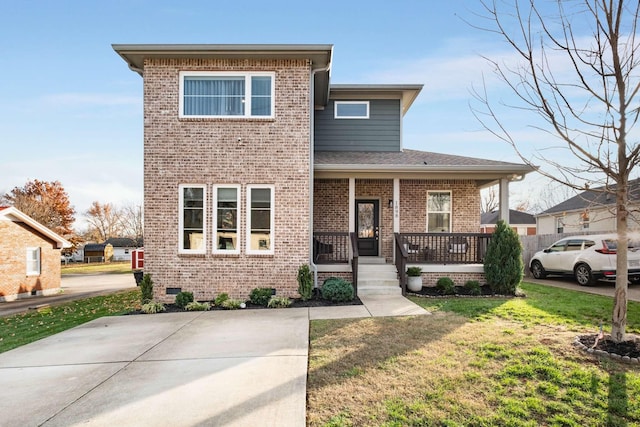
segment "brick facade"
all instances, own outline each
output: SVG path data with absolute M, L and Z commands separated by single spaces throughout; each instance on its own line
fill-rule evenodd
M 36 295 L 49 295 L 59 292 L 60 288 L 61 272 L 60 251 L 53 242 L 22 223 L 0 220 L 0 301 L 9 301 Z M 35 248 L 40 247 L 41 255 L 40 274 L 36 276 L 27 276 L 26 254 L 27 248 Z
M 173 301 L 173 295 L 166 295 L 166 287 L 176 287 L 193 292 L 196 300 L 209 300 L 224 291 L 234 298 L 246 299 L 254 287 L 274 287 L 279 295 L 297 296 L 297 268 L 309 260 L 310 134 L 309 98 L 310 78 L 310 65 L 308 60 L 247 60 L 147 59 L 144 70 L 144 115 L 145 271 L 153 278 L 155 298 L 167 302 Z M 267 71 L 275 73 L 275 110 L 273 119 L 182 119 L 178 117 L 179 95 L 179 72 L 187 70 L 218 71 Z M 273 211 L 275 220 L 274 255 L 246 255 L 246 237 L 247 187 L 250 183 L 274 185 L 275 205 Z M 197 184 L 206 186 L 206 253 L 202 255 L 178 254 L 179 212 L 179 184 Z M 236 255 L 220 255 L 211 253 L 214 233 L 212 195 L 215 184 L 232 184 L 240 186 L 240 214 L 238 218 L 240 253 Z

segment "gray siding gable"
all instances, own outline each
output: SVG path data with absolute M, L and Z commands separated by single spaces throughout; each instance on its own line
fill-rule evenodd
M 369 119 L 334 119 L 334 106 L 335 100 L 330 101 L 324 110 L 315 110 L 315 151 L 400 151 L 401 147 L 400 141 L 401 137 L 401 118 L 400 99 L 382 99 L 378 100 L 372 99 L 342 99 L 338 101 L 369 101 Z

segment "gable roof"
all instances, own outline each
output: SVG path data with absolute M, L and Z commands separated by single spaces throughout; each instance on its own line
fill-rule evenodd
M 146 58 L 170 59 L 197 58 L 202 59 L 310 59 L 314 71 L 314 95 L 317 105 L 326 105 L 329 93 L 329 83 L 333 44 L 113 44 L 112 47 L 127 63 L 130 69 L 143 76 L 144 63 Z
M 508 223 L 511 225 L 536 225 L 536 220 L 534 215 L 528 213 L 510 209 L 509 212 L 509 218 Z M 499 211 L 495 211 L 491 212 L 486 212 L 481 214 L 481 225 L 490 224 L 497 224 L 499 217 Z
M 609 191 L 603 191 L 607 188 L 604 186 L 598 187 L 592 190 L 587 190 L 556 205 L 536 215 L 539 216 L 562 212 L 583 210 L 588 208 L 592 209 L 601 206 L 610 206 L 615 204 L 615 191 L 618 185 L 614 185 L 609 186 Z M 628 185 L 629 201 L 634 202 L 640 202 L 640 178 L 629 181 Z
M 357 174 L 364 176 L 368 174 L 395 173 L 403 172 L 423 178 L 441 179 L 451 177 L 458 179 L 472 179 L 481 181 L 482 186 L 488 184 L 497 179 L 515 175 L 520 176 L 535 170 L 528 165 L 437 153 L 405 149 L 401 151 L 385 152 L 316 151 L 314 155 L 314 170 L 321 173 L 338 175 L 342 173 Z
M 23 213 L 14 207 L 8 207 L 0 207 L 0 220 L 6 220 L 24 224 L 41 234 L 55 242 L 57 248 L 66 248 L 73 247 L 71 243 L 47 227 L 41 224 L 27 215 Z
M 140 243 L 135 240 L 136 239 L 126 238 L 109 238 L 103 243 L 106 244 L 111 244 L 114 248 L 117 247 L 127 248 L 128 247 L 134 247 L 136 248 L 142 246 L 141 241 Z

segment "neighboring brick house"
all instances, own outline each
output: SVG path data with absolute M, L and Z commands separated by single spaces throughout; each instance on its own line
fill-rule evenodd
M 567 234 L 616 232 L 616 211 L 615 194 L 616 184 L 611 184 L 607 190 L 604 186 L 584 191 L 536 215 L 538 234 Z M 640 179 L 633 179 L 628 182 L 628 192 L 629 202 L 627 208 L 630 213 L 637 212 L 640 207 Z M 632 214 L 627 219 L 629 230 L 640 230 L 640 221 L 637 216 Z
M 61 249 L 71 247 L 71 244 L 62 237 L 13 207 L 0 207 L 0 301 L 10 301 L 31 296 L 50 295 L 59 292 L 61 280 Z
M 536 219 L 534 215 L 524 212 L 513 210 L 509 210 L 509 217 L 507 223 L 520 235 L 536 235 Z M 499 211 L 494 211 L 492 212 L 485 212 L 481 214 L 480 224 L 480 233 L 493 233 L 498 220 L 499 220 Z
M 179 289 L 193 291 L 197 299 L 209 299 L 221 292 L 244 299 L 254 287 L 274 287 L 280 295 L 297 296 L 296 272 L 301 264 L 310 264 L 318 281 L 329 275 L 350 275 L 353 250 L 348 235 L 354 232 L 360 257 L 378 257 L 390 264 L 396 258 L 395 233 L 478 233 L 481 188 L 500 182 L 502 195 L 508 194 L 508 181 L 532 171 L 525 165 L 402 149 L 402 119 L 420 92 L 422 85 L 329 85 L 332 45 L 113 45 L 115 51 L 142 77 L 144 86 L 144 163 L 145 271 L 154 278 L 156 297 L 166 300 Z M 423 244 L 414 262 L 427 262 L 430 249 Z M 470 271 L 476 275 L 483 270 L 476 265 Z M 442 272 L 442 265 L 428 267 Z

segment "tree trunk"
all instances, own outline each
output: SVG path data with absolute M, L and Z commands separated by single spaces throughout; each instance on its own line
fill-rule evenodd
M 627 207 L 628 195 L 627 180 L 625 176 L 617 182 L 616 192 L 616 201 L 617 205 L 616 214 L 616 222 L 618 237 L 617 254 L 616 277 L 614 300 L 614 306 L 612 314 L 612 324 L 611 339 L 615 342 L 619 342 L 624 341 L 627 318 L 627 300 L 628 278 L 628 270 L 627 257 L 628 251 L 627 220 L 628 214 Z

